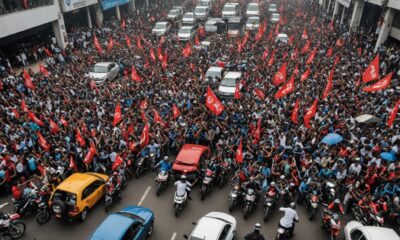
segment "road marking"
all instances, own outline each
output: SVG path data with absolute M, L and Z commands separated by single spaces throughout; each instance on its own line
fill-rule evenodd
M 175 240 L 175 238 L 177 234 L 175 231 L 172 235 L 171 240 Z
M 151 189 L 151 186 L 148 186 L 146 190 L 142 196 L 138 204 L 138 206 L 141 206 L 146 197 Z

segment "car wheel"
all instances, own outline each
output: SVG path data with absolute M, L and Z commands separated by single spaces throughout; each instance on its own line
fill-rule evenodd
M 88 212 L 88 208 L 85 208 L 82 212 L 80 218 L 80 219 L 83 223 L 87 218 Z
M 152 235 L 153 231 L 153 223 L 149 228 L 148 233 L 147 231 L 147 235 L 148 237 Z

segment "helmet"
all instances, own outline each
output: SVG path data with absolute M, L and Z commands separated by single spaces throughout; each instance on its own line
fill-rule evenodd
M 295 209 L 296 207 L 296 206 L 295 202 L 291 202 L 290 204 L 290 208 Z
M 284 180 L 285 178 L 284 174 L 283 176 L 282 174 L 280 177 L 281 180 Z
M 168 161 L 169 158 L 167 157 L 169 156 L 165 156 L 164 159 L 166 161 Z
M 181 175 L 180 180 L 183 182 L 185 182 L 187 178 L 186 177 L 185 175 Z
M 116 172 L 115 170 L 113 173 L 113 176 L 117 176 L 118 174 L 117 170 Z
M 276 186 L 275 182 L 271 182 L 270 186 L 273 187 L 275 187 Z
M 260 230 L 261 226 L 260 223 L 256 223 L 254 227 L 255 230 Z

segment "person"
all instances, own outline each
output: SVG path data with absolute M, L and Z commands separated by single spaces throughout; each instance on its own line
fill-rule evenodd
M 190 201 L 191 200 L 190 193 L 191 189 L 190 189 L 192 185 L 189 181 L 187 181 L 186 175 L 183 174 L 180 178 L 180 180 L 176 181 L 174 184 L 177 188 L 176 192 L 178 196 L 182 196 L 186 193 L 187 193 L 187 197 Z
M 166 171 L 164 172 L 169 172 L 171 168 L 171 164 L 170 164 L 168 156 L 165 156 L 164 159 L 159 162 L 155 165 L 155 169 L 159 167 L 159 171 L 161 172 Z
M 254 228 L 253 232 L 249 233 L 245 236 L 245 240 L 265 240 L 265 238 L 260 232 L 261 227 L 260 223 L 256 223 L 254 227 Z
M 120 200 L 121 200 L 121 196 L 120 192 L 121 186 L 120 188 L 121 183 L 121 179 L 118 172 L 116 171 L 114 171 L 112 175 L 109 179 L 107 183 L 106 182 L 107 191 L 113 189 L 111 188 L 115 188 L 114 193 L 117 199 Z
M 289 231 L 289 236 L 292 236 L 294 232 L 294 228 L 295 226 L 294 221 L 299 221 L 299 218 L 297 213 L 295 209 L 296 207 L 296 205 L 293 201 L 292 203 L 291 201 L 289 209 L 288 207 L 282 207 L 278 209 L 283 212 L 284 212 L 284 216 L 280 219 L 279 226 Z

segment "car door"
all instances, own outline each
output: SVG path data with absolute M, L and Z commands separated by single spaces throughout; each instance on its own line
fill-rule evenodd
M 94 188 L 93 188 L 92 184 L 89 185 L 82 191 L 81 200 L 83 204 L 83 208 L 87 206 L 90 208 L 95 204 L 95 199 L 93 197 Z
M 92 185 L 93 191 L 92 196 L 94 203 L 93 205 L 104 195 L 105 191 L 105 186 L 104 181 L 100 180 L 96 180 Z
M 113 75 L 112 77 L 113 79 L 117 77 L 118 75 L 118 65 L 114 63 L 110 64 L 112 65 L 112 69 Z
M 232 240 L 233 237 L 231 231 L 232 226 L 230 224 L 226 224 L 222 230 L 220 235 L 218 239 L 219 240 Z

